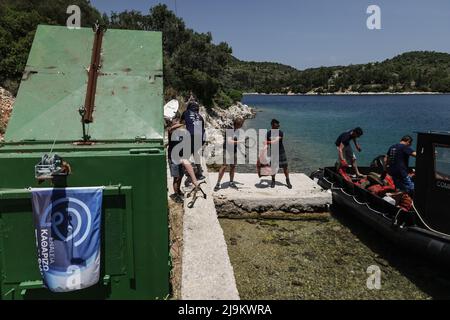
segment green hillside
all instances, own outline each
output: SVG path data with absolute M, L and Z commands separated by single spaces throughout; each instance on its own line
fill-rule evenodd
M 316 92 L 321 93 L 330 93 L 351 91 L 356 92 L 410 92 L 414 91 L 425 92 L 450 92 L 450 54 L 434 52 L 422 51 L 418 52 L 409 52 L 384 61 L 357 65 L 314 68 L 300 71 L 288 66 L 272 63 L 243 62 L 235 59 L 229 66 L 224 82 L 228 86 L 233 86 L 247 92 L 276 93 L 286 93 L 290 91 L 296 93 Z

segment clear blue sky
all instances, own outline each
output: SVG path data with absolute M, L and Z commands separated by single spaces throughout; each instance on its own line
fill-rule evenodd
M 102 12 L 110 13 L 111 11 L 136 10 L 147 13 L 150 7 L 158 3 L 164 3 L 175 12 L 184 20 L 188 27 L 200 32 L 211 31 L 215 42 L 225 41 L 231 45 L 235 56 L 244 60 L 281 62 L 302 69 L 310 67 L 356 64 L 383 60 L 407 51 L 418 50 L 432 50 L 450 53 L 450 1 L 444 0 L 265 0 L 91 0 L 92 4 Z M 382 30 L 367 30 L 366 21 L 369 16 L 366 12 L 367 8 L 371 3 L 381 7 Z

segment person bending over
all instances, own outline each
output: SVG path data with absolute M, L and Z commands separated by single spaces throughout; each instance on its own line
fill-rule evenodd
M 357 141 L 363 134 L 363 130 L 359 127 L 358 127 L 350 131 L 347 131 L 341 134 L 337 139 L 335 143 L 338 151 L 338 171 L 342 167 L 348 167 L 350 163 L 355 173 L 359 178 L 363 175 L 359 171 L 356 161 L 356 157 L 354 153 L 351 144 L 352 140 L 358 152 L 363 151 Z
M 168 159 L 171 176 L 173 179 L 173 188 L 175 193 L 174 195 L 177 200 L 182 200 L 184 195 L 181 190 L 181 185 L 182 179 L 186 171 L 196 189 L 200 185 L 197 179 L 193 168 L 191 164 L 188 160 L 183 158 L 183 151 L 180 151 L 178 158 L 179 161 L 176 161 L 176 154 L 173 154 L 175 148 L 178 144 L 182 142 L 182 139 L 176 139 L 174 135 L 175 131 L 183 126 L 179 118 L 176 118 L 172 121 L 171 126 L 168 130 L 169 139 L 168 154 Z

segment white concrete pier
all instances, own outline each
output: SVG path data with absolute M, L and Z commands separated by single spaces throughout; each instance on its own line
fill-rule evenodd
M 182 260 L 182 275 L 181 294 L 183 300 L 239 300 L 239 294 L 236 285 L 233 268 L 231 264 L 222 228 L 219 223 L 212 194 L 211 185 L 207 179 L 208 185 L 202 185 L 202 189 L 207 193 L 208 199 L 198 198 L 193 208 L 188 208 L 188 204 L 192 199 L 185 199 L 183 227 L 183 240 L 184 244 Z M 207 170 L 205 174 L 207 177 Z
M 259 215 L 270 216 L 270 213 L 283 213 L 297 215 L 304 213 L 318 213 L 327 212 L 332 202 L 332 197 L 331 193 L 324 190 L 308 177 L 304 174 L 291 174 L 290 179 L 293 189 L 288 189 L 285 183 L 285 177 L 281 174 L 277 175 L 277 180 L 275 188 L 270 188 L 271 177 L 266 177 L 260 178 L 255 174 L 236 174 L 234 181 L 237 186 L 237 190 L 229 187 L 229 175 L 227 172 L 221 184 L 222 189 L 214 194 L 214 199 L 219 216 L 236 217 L 242 216 L 245 217 L 250 216 L 254 217 Z M 209 177 L 213 185 L 217 180 L 218 173 L 211 173 Z

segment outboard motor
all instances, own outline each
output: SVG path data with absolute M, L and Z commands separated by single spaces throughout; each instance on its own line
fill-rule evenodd
M 323 178 L 324 176 L 324 170 L 322 169 L 318 169 L 320 170 L 317 170 L 311 173 L 309 177 L 310 177 L 310 179 L 315 181 L 316 182 Z
M 446 234 L 450 234 L 450 133 L 437 133 L 431 132 L 429 133 L 419 133 L 417 147 L 416 174 L 416 181 L 414 201 L 418 212 L 428 225 L 435 230 Z

